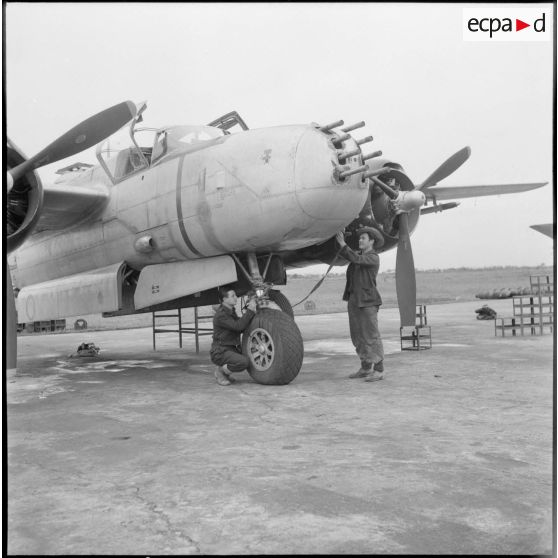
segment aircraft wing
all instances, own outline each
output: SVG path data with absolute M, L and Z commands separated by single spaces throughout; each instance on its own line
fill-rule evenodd
M 423 192 L 426 196 L 428 200 L 434 199 L 437 201 L 459 199 L 473 197 L 487 196 L 507 194 L 522 192 L 546 186 L 547 182 L 542 183 L 497 184 L 489 185 L 461 186 L 435 186 L 423 188 Z
M 43 186 L 44 193 L 43 209 L 35 231 L 54 230 L 62 229 L 83 219 L 93 214 L 96 210 L 105 205 L 109 197 L 108 189 L 103 184 L 91 184 L 87 186 L 74 186 L 52 184 Z
M 554 226 L 553 222 L 548 224 L 544 224 L 532 225 L 529 227 L 549 237 L 553 238 L 554 236 Z

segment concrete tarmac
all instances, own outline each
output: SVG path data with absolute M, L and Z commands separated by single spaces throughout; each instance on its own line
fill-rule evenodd
M 288 386 L 262 386 L 241 372 L 235 385 L 221 388 L 214 381 L 208 355 L 210 337 L 203 337 L 199 356 L 190 335 L 181 351 L 175 334 L 159 335 L 157 352 L 152 351 L 150 329 L 19 336 L 19 371 L 7 379 L 8 515 L 7 548 L 9 554 L 392 554 L 547 554 L 552 553 L 553 335 L 495 338 L 493 321 L 477 321 L 474 310 L 483 304 L 477 301 L 427 307 L 434 342 L 431 351 L 400 351 L 397 308 L 380 310 L 380 323 L 386 351 L 386 379 L 371 383 L 346 378 L 360 366 L 349 339 L 346 313 L 297 317 L 305 342 L 305 360 L 299 376 Z M 102 349 L 98 358 L 69 358 L 81 342 L 94 342 Z M 483 301 L 503 315 L 511 315 L 511 300 Z

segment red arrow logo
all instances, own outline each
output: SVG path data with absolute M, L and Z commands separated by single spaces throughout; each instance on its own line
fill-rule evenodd
M 523 20 L 516 19 L 516 31 L 519 31 L 526 28 L 530 26 L 531 25 L 522 21 Z

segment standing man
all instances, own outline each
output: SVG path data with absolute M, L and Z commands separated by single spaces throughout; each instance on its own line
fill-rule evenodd
M 378 311 L 382 301 L 376 285 L 376 281 L 380 260 L 374 248 L 380 248 L 384 242 L 383 237 L 379 231 L 370 227 L 363 227 L 356 231 L 359 245 L 359 254 L 346 245 L 342 230 L 337 234 L 336 239 L 341 248 L 340 255 L 350 262 L 346 273 L 347 279 L 343 300 L 348 301 L 348 311 L 351 340 L 361 361 L 361 368 L 356 372 L 348 376 L 351 378 L 363 378 L 368 382 L 384 379 L 384 370 L 383 361 L 384 357 L 383 346 L 378 327 Z
M 247 309 L 244 315 L 240 319 L 236 312 L 237 296 L 235 291 L 227 287 L 220 287 L 218 292 L 221 304 L 214 315 L 213 322 L 213 341 L 210 352 L 211 361 L 216 364 L 215 377 L 219 385 L 226 386 L 236 381 L 230 375 L 236 372 L 240 372 L 248 368 L 249 358 L 242 354 L 240 342 L 240 335 L 248 326 L 255 314 L 257 304 L 253 298 L 248 302 Z

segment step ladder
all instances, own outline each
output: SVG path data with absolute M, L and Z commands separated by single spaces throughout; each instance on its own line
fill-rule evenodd
M 199 354 L 199 337 L 206 335 L 211 335 L 213 332 L 213 327 L 201 327 L 202 320 L 213 319 L 213 313 L 202 315 L 197 307 L 194 307 L 194 327 L 183 326 L 182 308 L 177 309 L 174 313 L 168 313 L 168 311 L 156 312 L 152 312 L 152 322 L 153 350 L 156 351 L 156 335 L 163 333 L 177 333 L 179 338 L 179 347 L 182 348 L 183 338 L 183 334 L 193 334 L 195 337 L 196 354 Z M 159 327 L 156 321 L 162 318 L 177 318 L 177 327 Z
M 416 305 L 416 322 L 414 326 L 400 326 L 400 334 L 401 350 L 416 350 L 418 351 L 432 348 L 431 331 L 431 326 L 428 325 L 427 318 L 426 305 Z

